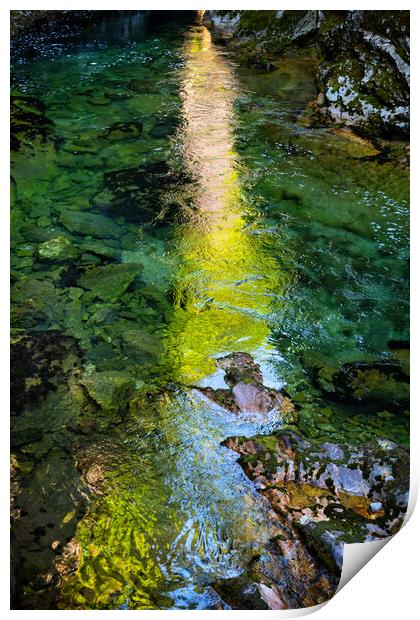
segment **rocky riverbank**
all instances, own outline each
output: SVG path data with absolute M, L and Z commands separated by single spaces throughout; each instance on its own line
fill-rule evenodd
M 269 522 L 278 530 L 265 552 L 275 558 L 280 569 L 278 574 L 267 573 L 264 557 L 254 558 L 247 572 L 239 578 L 216 583 L 215 588 L 226 603 L 234 608 L 243 608 L 244 602 L 251 608 L 279 609 L 311 606 L 323 602 L 333 595 L 340 577 L 345 543 L 374 541 L 396 533 L 402 525 L 408 504 L 409 454 L 405 448 L 384 438 L 357 445 L 310 441 L 299 431 L 299 416 L 290 398 L 280 392 L 265 387 L 260 369 L 248 354 L 236 353 L 216 360 L 217 367 L 225 371 L 226 389 L 201 388 L 202 392 L 220 406 L 234 412 L 242 411 L 266 415 L 272 408 L 282 412 L 285 426 L 270 435 L 231 437 L 223 445 L 240 454 L 238 462 L 257 490 L 270 504 Z M 369 397 L 369 374 L 363 378 L 363 370 L 357 369 L 361 374 L 349 374 L 354 380 L 357 375 L 365 391 L 355 393 L 360 398 Z M 381 377 L 379 369 L 364 370 L 376 373 L 375 396 L 380 392 Z M 390 383 L 390 375 L 383 375 L 381 388 L 386 391 Z
M 206 11 L 205 19 L 213 31 L 215 40 L 232 49 L 240 62 L 247 63 L 264 71 L 276 70 L 276 58 L 284 55 L 314 58 L 316 62 L 315 78 L 319 93 L 316 99 L 309 102 L 303 117 L 312 125 L 328 122 L 338 126 L 350 126 L 362 135 L 378 141 L 382 139 L 406 139 L 409 131 L 409 87 L 410 71 L 409 40 L 409 11 L 317 11 Z

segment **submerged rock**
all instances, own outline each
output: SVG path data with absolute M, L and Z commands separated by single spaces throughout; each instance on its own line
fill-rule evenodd
M 209 387 L 197 387 L 201 392 L 221 406 L 235 412 L 242 412 L 266 414 L 275 409 L 279 411 L 289 420 L 293 420 L 295 415 L 295 409 L 290 399 L 280 391 L 269 388 L 263 385 L 263 377 L 259 367 L 248 353 L 236 352 L 216 360 L 216 366 L 225 371 L 225 382 L 229 387 L 225 389 L 213 389 Z
M 408 406 L 409 396 L 409 378 L 407 374 L 407 369 L 397 358 L 393 360 L 381 360 L 374 362 L 354 362 L 345 364 L 337 370 L 326 366 L 308 366 L 315 385 L 321 389 L 328 397 L 334 400 L 351 401 L 374 404 L 380 408 L 403 408 Z
M 23 146 L 32 146 L 33 141 L 37 138 L 44 142 L 52 136 L 53 123 L 45 114 L 45 106 L 41 101 L 36 98 L 22 95 L 12 94 L 10 108 L 10 131 L 11 149 L 15 151 L 19 150 Z
M 156 362 L 163 350 L 161 342 L 158 337 L 143 330 L 137 329 L 130 329 L 122 332 L 123 347 L 127 354 L 135 357 L 136 362 Z
M 128 88 L 138 93 L 150 93 L 152 85 L 150 81 L 142 79 L 132 79 L 128 84 Z
M 113 259 L 120 259 L 120 251 L 111 246 L 106 243 L 107 240 L 86 240 L 79 244 L 83 250 L 95 255 L 102 257 Z
M 12 340 L 11 349 L 11 395 L 12 413 L 20 414 L 26 405 L 35 403 L 80 368 L 82 355 L 76 339 L 57 331 L 48 331 L 19 336 Z M 28 440 L 32 438 L 31 433 L 27 436 L 21 433 L 14 436 L 18 444 L 22 444 L 26 436 Z
M 143 123 L 140 121 L 129 121 L 127 122 L 117 122 L 112 125 L 103 132 L 103 137 L 117 141 L 135 138 L 139 137 L 143 131 Z
M 22 225 L 20 232 L 27 241 L 35 243 L 42 243 L 53 239 L 66 233 L 62 228 L 48 225 L 46 227 L 36 226 L 30 223 L 26 223 Z
M 39 256 L 42 260 L 65 261 L 75 258 L 80 254 L 78 250 L 69 239 L 63 236 L 59 236 L 42 243 L 38 246 L 38 252 Z
M 59 219 L 60 223 L 71 232 L 78 233 L 84 235 L 88 235 L 99 238 L 118 238 L 121 233 L 121 228 L 108 217 L 98 214 L 81 211 L 62 210 Z
M 117 371 L 102 371 L 84 375 L 80 380 L 80 384 L 86 389 L 89 395 L 100 407 L 104 412 L 117 413 L 124 411 L 127 407 L 128 401 L 134 390 L 134 382 L 131 376 L 123 372 Z
M 178 125 L 178 117 L 165 117 L 155 122 L 149 132 L 150 137 L 159 139 L 169 137 L 175 133 Z
M 25 277 L 14 283 L 11 289 L 11 299 L 13 304 L 11 314 L 15 326 L 28 328 L 33 327 L 40 327 L 41 325 L 45 328 L 56 327 L 62 323 L 64 314 L 65 298 L 62 291 L 56 288 L 50 280 L 33 277 Z
M 105 173 L 104 180 L 106 188 L 113 193 L 113 200 L 108 209 L 111 213 L 124 216 L 127 221 L 135 223 L 164 223 L 172 219 L 176 212 L 186 208 L 188 203 L 188 189 L 192 184 L 192 178 L 184 172 L 170 169 L 166 161 L 158 161 L 139 167 L 122 169 Z
M 97 297 L 106 302 L 114 302 L 119 299 L 129 286 L 143 270 L 141 264 L 127 263 L 121 263 L 92 268 L 83 274 L 79 279 L 79 285 L 83 288 L 90 290 Z

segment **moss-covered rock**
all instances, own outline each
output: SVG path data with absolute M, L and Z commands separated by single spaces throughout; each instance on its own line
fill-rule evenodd
M 38 255 L 42 260 L 61 261 L 65 261 L 76 258 L 79 254 L 79 251 L 69 239 L 63 236 L 59 236 L 42 243 L 38 246 Z
M 126 373 L 118 371 L 104 371 L 102 372 L 93 372 L 89 374 L 86 373 L 80 380 L 80 384 L 85 388 L 88 394 L 100 407 L 104 412 L 117 413 L 124 411 L 128 405 L 128 401 L 134 390 L 134 382 L 131 376 Z
M 388 536 L 396 532 L 403 522 L 408 501 L 408 452 L 396 444 L 384 439 L 373 441 L 360 446 L 340 445 L 330 442 L 318 444 L 307 441 L 296 431 L 288 430 L 278 432 L 270 436 L 238 437 L 228 439 L 224 444 L 240 454 L 239 462 L 245 472 L 254 482 L 258 491 L 267 498 L 282 524 L 292 522 L 310 551 L 330 571 L 339 574 L 342 560 L 342 546 L 344 542 L 362 542 Z
M 118 300 L 130 285 L 142 271 L 142 266 L 138 264 L 128 263 L 121 263 L 92 268 L 83 274 L 79 279 L 79 286 L 93 292 L 94 296 L 106 302 L 114 302 Z
M 377 140 L 382 137 L 407 137 L 409 129 L 409 11 L 266 11 L 206 11 L 206 21 L 213 29 L 216 42 L 221 40 L 235 51 L 239 61 L 261 69 L 269 69 L 276 64 L 276 54 L 316 56 L 318 61 L 316 72 L 319 95 L 313 102 L 309 123 L 334 123 L 351 126 L 364 135 Z
M 105 216 L 99 214 L 81 211 L 74 211 L 63 209 L 60 214 L 59 220 L 62 225 L 71 232 L 83 235 L 89 235 L 100 239 L 113 238 L 118 238 L 122 232 L 120 226 Z
M 45 109 L 45 105 L 38 99 L 20 94 L 11 94 L 10 117 L 10 129 L 11 149 L 15 151 L 20 149 L 23 146 L 32 146 L 33 141 L 37 139 L 44 142 L 51 137 L 53 128 L 53 122 L 46 116 Z

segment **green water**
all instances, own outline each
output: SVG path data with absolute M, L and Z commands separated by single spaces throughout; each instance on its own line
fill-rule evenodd
M 12 449 L 20 482 L 13 542 L 16 550 L 16 606 L 89 609 L 208 608 L 217 603 L 209 587 L 216 579 L 237 576 L 273 533 L 264 518 L 267 507 L 221 442 L 229 436 L 268 433 L 283 424 L 278 414 L 263 418 L 226 413 L 189 388 L 195 383 L 220 385 L 213 358 L 234 351 L 249 351 L 262 366 L 266 383 L 285 388 L 299 407 L 299 428 L 312 439 L 359 443 L 379 436 L 407 444 L 409 416 L 399 408 L 329 400 L 311 379 L 311 368 L 339 369 L 344 363 L 396 359 L 406 362 L 404 343 L 408 338 L 408 173 L 391 163 L 379 163 L 371 146 L 322 129 L 307 128 L 300 118 L 307 101 L 316 96 L 312 60 L 281 59 L 275 72 L 266 74 L 238 66 L 224 50 L 213 45 L 208 29 L 176 19 L 152 28 L 136 13 L 93 25 L 88 32 L 41 43 L 13 63 L 12 95 L 35 98 L 46 106 L 42 112 L 32 101 L 20 105 L 44 119 L 45 135 L 19 127 L 20 150 L 12 152 L 12 341 L 17 344 L 15 410 L 12 420 Z M 127 413 L 114 406 L 100 413 L 78 383 L 100 372 L 128 381 L 135 393 Z M 80 566 L 59 583 L 52 575 L 55 542 L 63 547 L 72 537 L 80 543 Z M 92 465 L 100 467 L 100 482 L 95 485 L 86 473 Z M 112 279 L 103 266 L 126 265 Z

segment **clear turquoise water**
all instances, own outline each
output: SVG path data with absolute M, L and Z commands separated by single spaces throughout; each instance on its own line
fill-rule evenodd
M 63 380 L 40 398 L 28 398 L 11 423 L 19 438 L 15 450 L 20 481 L 19 506 L 23 512 L 15 527 L 16 547 L 24 557 L 17 571 L 17 600 L 25 607 L 98 608 L 210 608 L 214 601 L 208 586 L 218 578 L 238 575 L 272 533 L 264 520 L 265 505 L 221 442 L 230 435 L 268 433 L 281 425 L 281 419 L 248 419 L 221 411 L 186 388 L 214 373 L 214 357 L 237 350 L 249 351 L 263 366 L 267 382 L 284 387 L 299 406 L 299 428 L 313 439 L 360 442 L 380 435 L 407 444 L 409 419 L 405 413 L 328 400 L 311 382 L 310 367 L 338 368 L 346 362 L 392 359 L 391 341 L 408 341 L 408 174 L 391 163 L 378 163 L 371 146 L 324 129 L 307 128 L 301 116 L 307 101 L 316 94 L 311 60 L 279 59 L 279 70 L 266 75 L 237 65 L 224 50 L 213 45 L 207 29 L 173 20 L 150 31 L 138 14 L 97 24 L 87 33 L 39 44 L 34 53 L 15 59 L 12 74 L 12 94 L 34 97 L 45 105 L 45 116 L 53 122 L 48 139 L 22 137 L 21 150 L 12 153 L 12 302 L 13 338 L 57 332 L 74 338 L 80 348 L 78 366 L 87 374 L 97 371 L 122 372 L 134 379 L 139 395 L 123 422 L 79 430 L 83 407 Z M 84 272 L 116 263 L 142 265 L 141 275 L 119 296 L 103 300 L 80 284 Z M 54 558 L 50 543 L 59 539 L 62 545 L 73 536 L 82 544 L 81 567 L 59 585 L 48 578 Z M 48 261 L 40 255 L 40 244 L 64 236 L 72 246 L 72 258 Z M 96 495 L 75 466 L 84 459 L 100 465 L 105 481 Z M 79 213 L 102 215 L 101 226 L 69 225 Z M 46 510 L 51 526 L 44 527 L 41 517 Z M 131 123 L 124 131 L 114 123 Z

